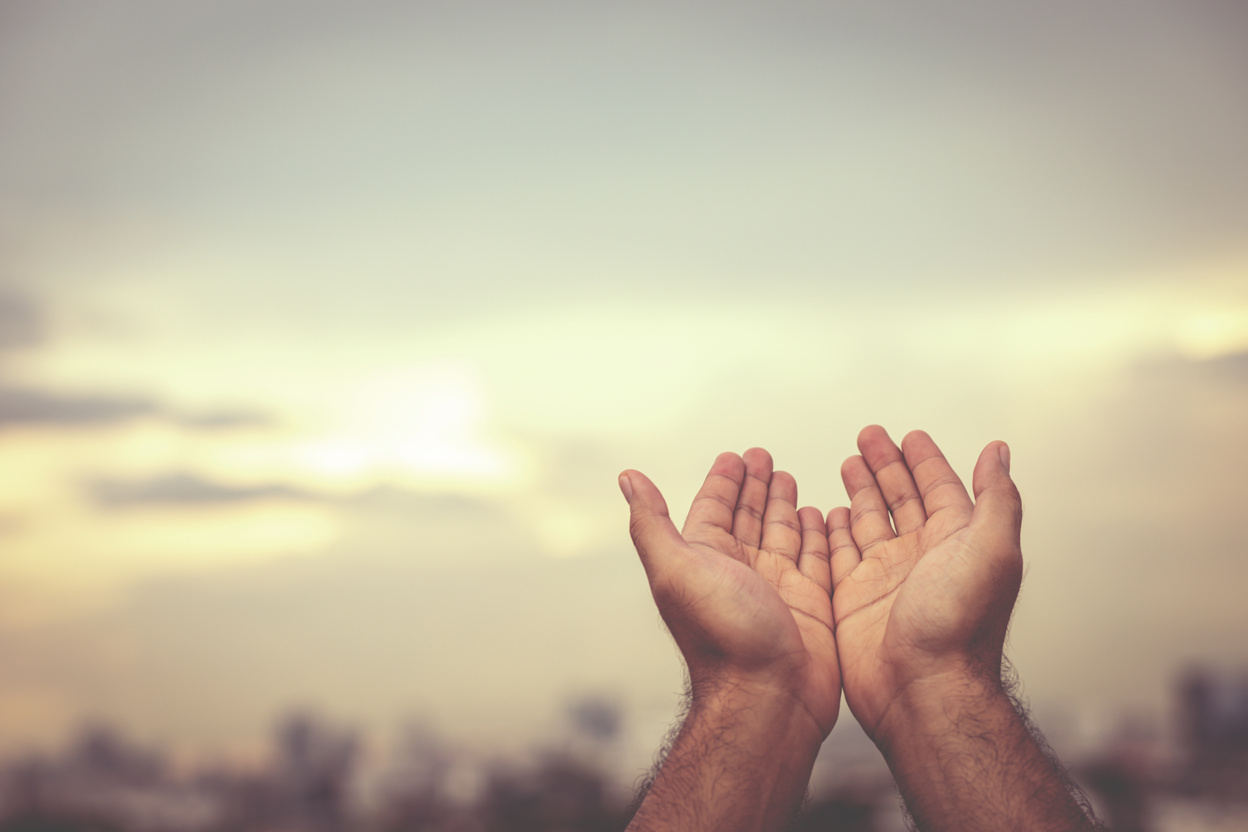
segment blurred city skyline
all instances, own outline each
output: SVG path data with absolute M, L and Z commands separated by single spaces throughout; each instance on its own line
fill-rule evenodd
M 273 715 L 303 702 L 382 732 L 417 714 L 472 742 L 524 745 L 579 691 L 610 691 L 640 720 L 638 745 L 657 743 L 681 678 L 630 545 L 615 474 L 629 466 L 653 476 L 679 517 L 717 452 L 763 445 L 798 479 L 801 500 L 826 510 L 845 502 L 837 471 L 864 424 L 930 431 L 963 476 L 988 440 L 1007 439 L 1026 506 L 1023 549 L 1029 565 L 1009 650 L 1037 710 L 1110 714 L 1164 711 L 1174 675 L 1189 663 L 1245 667 L 1243 482 L 1248 440 L 1248 9 L 1232 2 L 1000 5 L 844 4 L 292 3 L 5 3 L 0 12 L 0 752 L 59 742 L 86 718 L 105 717 L 143 738 L 188 748 L 248 748 L 263 740 Z

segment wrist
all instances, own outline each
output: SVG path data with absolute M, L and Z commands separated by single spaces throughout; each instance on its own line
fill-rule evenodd
M 685 722 L 717 730 L 732 738 L 733 743 L 759 756 L 809 756 L 812 762 L 826 734 L 798 694 L 780 680 L 738 675 L 716 674 L 690 678 L 689 708 Z
M 1061 769 L 1044 751 L 999 678 L 980 673 L 959 673 L 940 677 L 926 677 L 909 685 L 892 701 L 874 737 L 897 782 L 906 805 L 919 828 L 975 830 L 1003 829 L 1054 831 L 1089 830 L 1096 828 L 1071 794 Z
M 909 681 L 891 700 L 876 725 L 872 737 L 887 760 L 921 744 L 938 743 L 964 734 L 982 732 L 985 722 L 1018 717 L 1013 702 L 998 676 L 963 667 Z
M 629 829 L 635 832 L 708 830 L 780 830 L 788 827 L 800 808 L 823 734 L 800 702 L 777 687 L 754 679 L 720 677 L 691 680 L 689 710 Z

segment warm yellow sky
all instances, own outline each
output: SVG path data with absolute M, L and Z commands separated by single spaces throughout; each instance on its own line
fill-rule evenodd
M 420 713 L 463 736 L 521 741 L 543 730 L 568 694 L 610 690 L 638 713 L 665 713 L 680 676 L 631 553 L 615 475 L 627 466 L 651 473 L 679 514 L 718 451 L 764 445 L 797 477 L 804 501 L 827 509 L 842 501 L 837 471 L 863 424 L 930 431 L 964 474 L 987 440 L 1009 440 L 1028 511 L 1025 548 L 1031 566 L 1014 631 L 1015 659 L 1038 706 L 1161 711 L 1173 673 L 1189 660 L 1243 666 L 1245 536 L 1237 519 L 1248 446 L 1248 76 L 1245 13 L 1215 4 L 1116 3 L 1005 10 L 987 6 L 687 5 L 423 4 L 418 8 L 262 3 L 239 7 L 108 2 L 90 8 L 11 2 L 0 15 L 0 750 L 54 740 L 87 715 L 105 715 L 148 737 L 204 747 L 245 745 L 287 704 L 307 701 L 378 731 Z

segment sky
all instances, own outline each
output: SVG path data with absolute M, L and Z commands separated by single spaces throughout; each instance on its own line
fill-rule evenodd
M 797 478 L 802 502 L 827 509 L 845 502 L 837 473 L 862 425 L 931 432 L 964 477 L 988 440 L 1008 440 L 1025 506 L 1026 577 L 1009 648 L 1031 702 L 1044 713 L 1165 715 L 1176 674 L 1196 662 L 1239 673 L 1247 666 L 1242 472 L 1248 449 L 1248 8 L 1236 2 L 972 3 L 299 3 L 3 2 L 0 18 L 0 752 L 56 744 L 85 719 L 107 719 L 146 739 L 185 748 L 238 749 L 257 742 L 284 708 L 306 704 L 379 734 L 415 719 L 479 745 L 525 744 L 550 731 L 569 696 L 608 695 L 626 708 L 642 747 L 657 742 L 681 684 L 679 662 L 660 625 L 630 543 L 617 472 L 636 467 L 656 480 L 679 517 L 717 452 L 763 445 Z

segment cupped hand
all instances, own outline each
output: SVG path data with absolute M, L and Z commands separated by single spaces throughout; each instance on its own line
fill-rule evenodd
M 682 532 L 676 531 L 661 493 L 647 477 L 632 469 L 620 475 L 620 486 L 631 506 L 630 530 L 658 607 L 688 666 L 696 706 L 699 693 L 723 686 L 746 687 L 763 695 L 786 696 L 806 711 L 825 738 L 835 722 L 840 702 L 840 675 L 833 627 L 828 539 L 821 511 L 811 508 L 797 509 L 797 485 L 790 474 L 774 471 L 769 453 L 755 448 L 740 456 L 728 452 L 718 457 L 693 502 Z
M 1021 503 L 1009 475 L 1008 448 L 1001 442 L 990 443 L 981 453 L 972 476 L 975 503 L 932 439 L 920 430 L 906 435 L 900 450 L 881 427 L 866 427 L 858 437 L 859 456 L 850 457 L 842 467 L 842 477 L 852 505 L 827 514 L 836 636 L 847 704 L 868 734 L 874 737 L 890 706 L 915 682 L 972 677 L 998 682 L 1006 627 L 1021 582 L 1022 564 L 1019 542 Z

